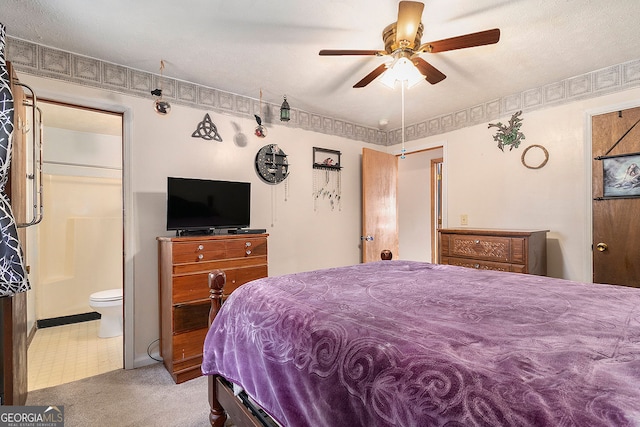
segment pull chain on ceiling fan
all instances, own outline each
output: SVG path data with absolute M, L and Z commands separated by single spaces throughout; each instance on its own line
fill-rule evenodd
M 389 56 L 393 58 L 393 64 L 403 60 L 412 63 L 415 67 L 429 83 L 435 84 L 445 79 L 445 75 L 421 57 L 421 53 L 436 53 L 497 43 L 500 37 L 500 29 L 493 29 L 421 44 L 421 40 L 424 28 L 421 20 L 424 4 L 420 2 L 408 1 L 400 1 L 397 21 L 387 26 L 383 31 L 382 36 L 385 46 L 385 50 L 321 50 L 318 55 L 325 56 L 350 56 L 354 55 L 367 56 Z M 356 88 L 365 87 L 391 67 L 386 64 L 381 64 L 352 87 Z

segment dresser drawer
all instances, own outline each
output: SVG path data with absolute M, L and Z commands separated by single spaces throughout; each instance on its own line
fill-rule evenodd
M 451 235 L 449 238 L 449 248 L 448 255 L 458 257 L 463 257 L 507 263 L 511 261 L 511 239 L 507 237 L 479 236 L 477 235 Z
M 196 303 L 182 304 L 175 305 L 173 309 L 173 330 L 174 334 L 177 334 L 196 329 L 208 328 L 208 319 L 211 306 L 211 300 L 207 299 Z
M 489 270 L 509 272 L 522 272 L 523 266 L 515 266 L 508 263 L 504 263 L 470 259 L 450 257 L 443 257 L 440 263 L 445 264 L 452 265 L 483 270 Z
M 236 289 L 242 285 L 253 280 L 265 277 L 267 277 L 267 265 L 258 265 L 260 266 L 224 270 L 226 277 L 226 283 L 224 287 L 224 295 L 225 297 L 232 293 Z
M 248 238 L 246 239 L 242 239 L 226 242 L 227 258 L 236 258 L 258 256 L 263 256 L 267 254 L 267 242 L 266 238 Z
M 226 257 L 226 245 L 224 241 L 196 241 L 192 242 L 173 243 L 173 253 L 172 262 L 175 264 L 189 263 L 219 259 Z
M 172 353 L 174 363 L 194 358 L 194 357 L 202 355 L 204 340 L 208 330 L 207 328 L 204 328 L 173 335 L 173 355 Z
M 173 277 L 172 298 L 172 303 L 177 304 L 191 301 L 204 299 L 209 297 L 208 278 L 209 271 L 200 273 L 177 276 Z

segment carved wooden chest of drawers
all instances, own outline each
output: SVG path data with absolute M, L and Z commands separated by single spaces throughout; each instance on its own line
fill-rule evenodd
M 226 273 L 225 297 L 242 284 L 268 275 L 267 254 L 267 234 L 250 235 L 227 235 L 196 237 L 158 237 L 159 261 L 160 323 L 161 334 L 160 349 L 164 364 L 177 384 L 184 381 L 200 376 L 204 338 L 208 330 L 208 317 L 210 306 L 208 282 L 208 275 L 211 270 L 220 269 Z
M 548 230 L 509 230 L 487 229 L 468 229 L 442 229 L 438 231 L 440 244 L 440 263 L 480 269 L 494 270 L 541 275 L 546 275 L 546 234 Z

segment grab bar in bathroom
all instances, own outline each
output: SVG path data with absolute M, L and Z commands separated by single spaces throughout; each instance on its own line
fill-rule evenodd
M 33 134 L 32 163 L 33 174 L 28 175 L 27 178 L 32 180 L 33 212 L 33 219 L 28 222 L 15 224 L 19 228 L 25 228 L 42 222 L 44 212 L 43 205 L 43 186 L 42 182 L 43 166 L 43 129 L 42 112 L 37 105 L 37 98 L 34 91 L 27 85 L 18 81 L 13 81 L 17 84 L 27 89 L 31 92 L 31 103 L 25 100 L 24 105 L 32 108 L 32 120 L 33 128 L 38 122 L 38 134 L 36 139 L 36 133 L 34 128 Z

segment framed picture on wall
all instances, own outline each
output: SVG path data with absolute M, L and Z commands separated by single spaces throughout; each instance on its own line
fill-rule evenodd
M 626 197 L 640 197 L 640 153 L 631 153 L 622 155 L 599 157 L 601 158 L 597 158 L 603 162 L 603 195 L 605 198 Z

